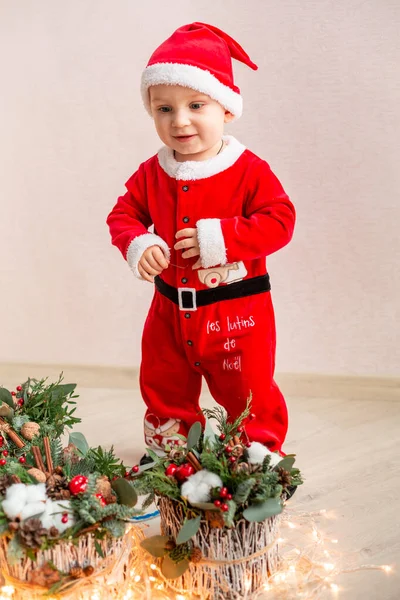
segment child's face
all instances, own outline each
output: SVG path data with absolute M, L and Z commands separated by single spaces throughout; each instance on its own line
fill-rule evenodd
M 192 89 L 177 85 L 166 85 L 162 84 L 149 87 L 151 110 L 158 135 L 165 145 L 175 150 L 175 159 L 181 162 L 188 160 L 200 161 L 216 155 L 221 145 L 221 137 L 224 131 L 224 124 L 232 120 L 234 116 L 224 109 L 222 105 L 205 94 L 196 91 Z M 179 139 L 181 136 L 193 136 L 186 139 Z

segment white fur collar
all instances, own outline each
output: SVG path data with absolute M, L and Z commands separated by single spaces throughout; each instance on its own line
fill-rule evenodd
M 221 137 L 227 144 L 223 151 L 219 154 L 209 159 L 202 161 L 191 161 L 179 162 L 174 159 L 173 149 L 163 146 L 157 154 L 159 163 L 162 169 L 170 176 L 178 180 L 197 180 L 210 177 L 219 173 L 225 170 L 234 164 L 244 151 L 247 148 L 239 142 L 233 136 L 225 135 Z

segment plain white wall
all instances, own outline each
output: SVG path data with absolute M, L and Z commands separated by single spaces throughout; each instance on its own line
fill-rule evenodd
M 151 285 L 135 280 L 119 253 L 111 245 L 105 219 L 130 174 L 162 145 L 140 101 L 139 77 L 152 51 L 180 25 L 198 20 L 219 26 L 239 41 L 259 66 L 257 73 L 234 61 L 237 84 L 241 87 L 245 108 L 243 117 L 227 130 L 270 163 L 297 207 L 298 221 L 293 242 L 269 260 L 278 329 L 278 371 L 372 375 L 399 375 L 400 260 L 399 227 L 400 5 L 398 1 L 302 0 L 195 1 L 71 0 L 67 3 L 55 0 L 4 0 L 0 2 L 1 141 L 0 160 L 1 361 L 131 366 L 140 362 L 140 335 L 152 292 Z

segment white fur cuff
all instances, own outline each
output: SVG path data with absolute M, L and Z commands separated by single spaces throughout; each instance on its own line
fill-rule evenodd
M 147 233 L 138 236 L 133 239 L 128 248 L 126 259 L 135 276 L 143 280 L 137 268 L 143 253 L 146 249 L 154 245 L 160 246 L 164 253 L 165 256 L 169 261 L 170 257 L 170 251 L 165 241 L 157 235 L 152 233 Z
M 198 237 L 200 252 L 201 264 L 203 268 L 213 267 L 219 265 L 224 265 L 227 263 L 227 259 L 225 243 L 222 231 L 220 219 L 214 218 L 207 219 L 202 219 L 197 222 Z

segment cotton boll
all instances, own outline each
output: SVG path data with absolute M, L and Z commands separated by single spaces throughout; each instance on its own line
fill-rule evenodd
M 36 485 L 31 485 L 29 486 L 28 495 L 28 501 L 29 503 L 33 503 L 43 501 L 45 501 L 47 497 L 46 494 L 46 487 L 45 483 L 40 483 Z
M 40 519 L 42 524 L 44 528 L 49 529 L 53 526 L 54 526 L 54 514 L 56 511 L 54 507 L 53 506 L 53 502 L 49 499 L 48 499 L 44 506 L 44 512 L 40 515 Z
M 30 502 L 25 505 L 20 514 L 21 521 L 37 515 L 38 516 L 42 514 L 44 512 L 45 508 L 45 502 L 40 501 L 42 502 Z
M 2 504 L 3 510 L 9 519 L 14 519 L 20 514 L 24 507 L 27 501 L 28 492 L 27 491 L 27 486 L 21 483 L 19 484 L 14 484 L 9 487 L 6 492 L 6 497 Z
M 264 459 L 268 454 L 270 457 L 270 464 L 272 468 L 281 461 L 282 457 L 277 453 L 272 453 L 267 447 L 262 444 L 258 442 L 252 442 L 250 448 L 248 449 L 249 461 L 252 464 L 262 464 Z
M 71 506 L 69 501 L 52 501 L 53 509 L 53 525 L 58 529 L 60 533 L 64 532 L 67 529 L 75 524 L 75 519 L 73 514 L 71 511 Z M 64 513 L 68 513 L 68 519 L 67 523 L 62 523 L 62 518 Z
M 212 488 L 217 487 L 222 487 L 223 483 L 219 476 L 202 468 L 201 470 L 189 477 L 187 481 L 182 486 L 181 490 L 182 496 L 187 498 L 191 503 L 206 502 L 210 501 L 210 493 Z

